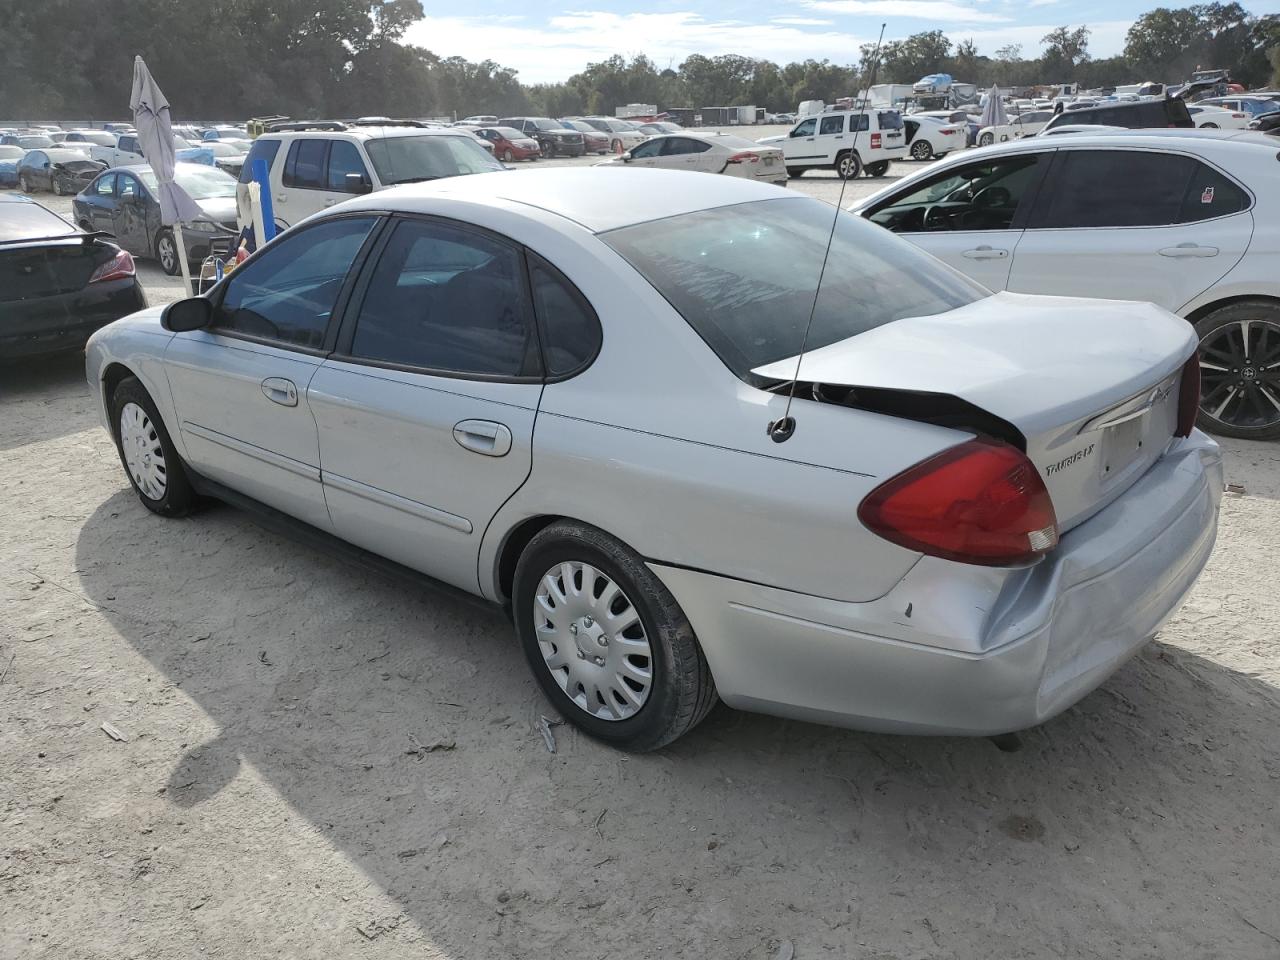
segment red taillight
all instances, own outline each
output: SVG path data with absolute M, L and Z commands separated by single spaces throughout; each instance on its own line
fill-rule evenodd
M 859 504 L 858 517 L 874 533 L 909 549 L 950 560 L 992 566 L 1031 562 L 1058 544 L 1057 514 L 1038 470 L 1022 452 L 1011 446 L 994 440 L 974 439 L 949 449 L 906 470 L 877 487 Z
M 950 135 L 954 135 L 957 131 L 953 129 L 942 129 L 938 132 L 948 136 Z
M 126 250 L 120 250 L 115 257 L 96 268 L 89 279 L 88 283 L 102 282 L 135 276 L 135 267 L 133 258 Z
M 882 136 L 880 133 L 872 133 L 870 137 L 870 144 L 871 148 L 881 148 Z
M 750 152 L 742 152 L 733 155 L 728 159 L 727 163 L 756 163 L 760 159 L 758 154 Z
M 1195 425 L 1199 409 L 1201 390 L 1201 371 L 1198 350 L 1185 364 L 1182 371 L 1179 392 L 1178 420 L 1175 436 L 1188 437 Z

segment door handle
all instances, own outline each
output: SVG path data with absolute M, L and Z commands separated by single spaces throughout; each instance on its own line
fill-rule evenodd
M 1159 249 L 1158 253 L 1162 256 L 1176 258 L 1196 257 L 1201 258 L 1216 256 L 1220 250 L 1216 247 L 1199 245 L 1193 242 L 1188 242 Z
M 276 195 L 275 200 L 278 203 L 287 203 L 287 195 Z
M 261 385 L 262 391 L 267 398 L 274 402 L 284 406 L 293 407 L 297 406 L 298 398 L 296 385 L 288 379 L 277 377 L 272 377 L 264 380 Z
M 454 440 L 461 446 L 476 453 L 493 457 L 504 457 L 512 448 L 512 434 L 506 426 L 495 422 L 483 420 L 465 420 L 456 424 L 453 429 Z
M 976 260 L 986 260 L 1007 258 L 1009 254 L 1008 250 L 994 248 L 987 245 L 983 245 L 973 249 L 963 251 L 962 256 L 969 259 Z

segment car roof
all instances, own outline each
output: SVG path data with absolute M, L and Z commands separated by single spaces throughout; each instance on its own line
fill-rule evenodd
M 522 204 L 564 217 L 596 233 L 716 207 L 761 200 L 799 197 L 795 192 L 737 177 L 695 176 L 685 171 L 642 169 L 627 174 L 627 190 L 618 190 L 618 172 L 602 168 L 561 167 L 518 172 L 499 172 L 453 177 L 425 183 L 404 185 L 348 202 L 342 208 L 362 207 L 430 213 L 430 201 L 439 196 L 487 206 Z
M 102 172 L 128 172 L 137 174 L 154 172 L 149 164 L 143 163 L 116 166 Z M 195 172 L 215 170 L 218 168 L 207 164 L 184 162 L 175 162 L 175 172 Z
M 1069 140 L 1072 145 L 1119 146 L 1145 146 L 1160 145 L 1161 140 L 1171 148 L 1186 149 L 1188 142 L 1200 142 L 1207 148 L 1261 147 L 1274 151 L 1278 148 L 1274 138 L 1256 131 L 1188 128 L 1129 128 L 1115 127 L 1108 130 L 1101 130 L 1074 136 Z M 984 151 L 999 150 L 1017 152 L 1037 149 L 1050 137 L 1038 135 L 978 149 Z M 966 151 L 963 156 L 971 157 L 979 155 L 973 151 Z M 1072 126 L 1088 126 L 1086 123 Z
M 377 139 L 407 137 L 426 135 L 435 136 L 462 136 L 469 135 L 471 131 L 455 127 L 373 126 L 362 125 L 342 130 L 267 131 L 260 137 L 284 140 L 301 139 L 332 139 L 339 138 L 363 141 Z

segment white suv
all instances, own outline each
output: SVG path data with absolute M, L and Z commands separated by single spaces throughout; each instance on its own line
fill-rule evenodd
M 254 160 L 268 160 L 273 214 L 277 227 L 284 229 L 351 196 L 381 190 L 402 183 L 427 181 L 452 176 L 504 170 L 503 165 L 484 149 L 469 131 L 459 128 L 430 128 L 397 126 L 269 132 L 255 140 L 241 170 L 237 192 L 237 221 L 241 230 L 253 224 L 247 185 L 253 178 Z
M 762 138 L 759 143 L 783 149 L 788 176 L 797 177 L 810 168 L 832 168 L 844 179 L 853 179 L 865 170 L 869 176 L 883 176 L 892 160 L 903 159 L 907 153 L 902 117 L 896 109 L 873 110 L 865 112 L 832 111 L 802 119 L 787 135 Z

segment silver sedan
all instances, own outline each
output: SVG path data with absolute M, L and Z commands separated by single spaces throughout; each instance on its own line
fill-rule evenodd
M 1222 476 L 1218 447 L 1196 429 L 1195 338 L 1186 322 L 1150 305 L 990 293 L 888 232 L 817 201 L 746 180 L 640 170 L 622 180 L 611 170 L 562 169 L 424 183 L 350 200 L 281 234 L 205 296 L 138 313 L 96 333 L 87 349 L 88 377 L 142 506 L 165 517 L 185 514 L 211 495 L 304 527 L 313 535 L 508 608 L 532 672 L 555 707 L 589 734 L 629 750 L 655 749 L 692 729 L 719 699 L 742 708 L 863 728 L 922 733 L 996 735 L 1044 722 L 1092 690 L 1140 647 L 1178 607 L 1213 549 Z

